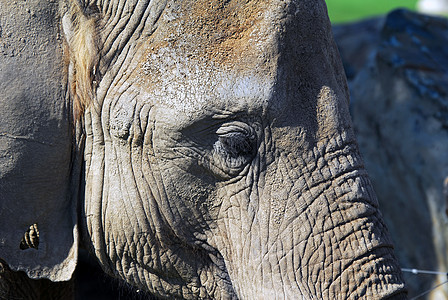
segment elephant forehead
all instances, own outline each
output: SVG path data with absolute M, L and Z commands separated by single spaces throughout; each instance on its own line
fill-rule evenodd
M 162 18 L 160 32 L 169 35 L 170 46 L 180 48 L 184 54 L 214 62 L 224 66 L 232 67 L 241 60 L 241 54 L 245 53 L 246 56 L 250 54 L 254 55 L 256 52 L 265 51 L 266 41 L 275 37 L 278 32 L 282 17 L 286 13 L 281 8 L 284 1 L 272 0 L 268 1 L 264 0 L 234 0 L 230 1 L 216 0 L 200 0 L 196 1 L 172 1 Z
M 268 105 L 274 82 L 274 76 L 264 76 L 255 72 L 243 74 L 213 66 L 205 66 L 184 56 L 175 54 L 171 48 L 166 48 L 155 54 L 149 56 L 143 68 L 144 72 L 150 76 L 156 72 L 156 80 L 150 78 L 150 83 L 144 85 L 145 100 L 155 105 L 158 111 L 158 119 L 165 115 L 169 118 L 176 116 L 176 122 L 194 120 L 196 116 L 202 114 L 221 115 L 225 116 L 241 112 L 250 113 L 263 113 Z
M 269 13 L 273 10 L 266 8 L 271 1 L 228 1 L 209 0 L 205 1 L 171 1 L 159 22 L 158 29 L 144 45 L 145 53 L 142 57 L 140 72 L 142 90 L 148 92 L 149 101 L 157 103 L 158 107 L 175 110 L 177 114 L 183 113 L 190 114 L 199 109 L 232 110 L 244 109 L 250 101 L 250 107 L 263 106 L 256 100 L 267 99 L 276 71 L 276 62 L 277 31 L 272 29 L 280 23 L 269 26 Z
M 137 78 L 130 81 L 136 82 L 145 102 L 152 104 L 157 108 L 159 121 L 164 115 L 168 118 L 176 117 L 176 123 L 192 122 L 204 114 L 227 115 L 241 112 L 250 113 L 263 113 L 270 109 L 285 108 L 286 97 L 273 96 L 281 88 L 285 88 L 284 79 L 304 89 L 308 86 L 298 81 L 315 80 L 315 74 L 321 74 L 322 66 L 314 62 L 323 60 L 321 48 L 325 41 L 316 36 L 307 36 L 312 26 L 319 28 L 323 26 L 316 14 L 307 7 L 313 1 L 282 1 L 278 0 L 262 1 L 255 0 L 249 1 L 236 0 L 224 1 L 219 0 L 169 1 L 158 23 L 156 31 L 138 47 L 144 52 L 139 56 Z M 285 68 L 284 63 L 278 61 L 284 53 L 285 34 L 287 30 L 297 32 L 299 42 L 303 36 L 303 43 L 296 44 L 298 51 L 289 50 L 292 54 L 290 59 L 296 62 L 292 72 L 293 76 L 279 76 Z M 310 69 L 315 70 L 308 76 L 296 75 Z M 320 10 L 325 9 L 324 5 L 313 6 Z M 311 99 L 318 95 L 311 95 Z M 316 84 L 312 82 L 307 85 Z
M 263 111 L 268 103 L 277 72 L 277 52 L 279 28 L 285 14 L 284 1 L 235 0 L 231 1 L 211 0 L 201 0 L 197 1 L 170 1 L 158 23 L 158 28 L 142 47 L 145 51 L 140 60 L 138 78 L 139 86 L 145 95 L 145 100 L 156 106 L 160 114 L 165 114 L 169 117 L 176 116 L 178 123 L 183 116 L 187 121 L 200 113 L 227 114 L 242 111 Z

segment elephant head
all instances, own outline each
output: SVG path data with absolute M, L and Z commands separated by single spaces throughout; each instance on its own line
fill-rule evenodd
M 191 299 L 204 298 L 279 298 L 328 299 L 405 297 L 403 280 L 369 180 L 358 151 L 348 111 L 349 97 L 345 77 L 332 36 L 324 1 L 306 0 L 236 0 L 98 1 L 78 0 L 65 9 L 62 23 L 68 60 L 67 78 L 76 118 L 83 127 L 77 141 L 77 151 L 83 150 L 79 219 L 82 241 L 95 255 L 106 272 L 138 288 L 160 296 Z

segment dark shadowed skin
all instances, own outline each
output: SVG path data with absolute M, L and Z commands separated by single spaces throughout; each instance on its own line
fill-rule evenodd
M 74 106 L 81 117 L 85 139 L 80 222 L 85 246 L 90 248 L 108 274 L 162 297 L 220 299 L 380 299 L 389 297 L 406 298 L 402 277 L 371 186 L 357 148 L 348 111 L 349 98 L 345 78 L 331 32 L 324 1 L 169 0 L 165 1 L 127 1 L 124 6 L 120 2 L 99 1 L 77 4 L 66 11 L 62 23 L 69 53 L 69 79 Z

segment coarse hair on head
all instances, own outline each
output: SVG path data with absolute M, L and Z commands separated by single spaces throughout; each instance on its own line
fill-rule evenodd
M 100 54 L 100 43 L 98 33 L 98 26 L 99 14 L 95 6 L 93 7 L 88 6 L 84 1 L 76 0 L 71 0 L 69 6 L 68 11 L 63 19 L 63 25 L 64 33 L 68 47 L 68 56 L 69 64 L 68 73 L 69 87 L 73 108 L 74 119 L 79 120 L 82 116 L 89 105 L 94 101 L 97 82 L 99 76 L 98 69 Z

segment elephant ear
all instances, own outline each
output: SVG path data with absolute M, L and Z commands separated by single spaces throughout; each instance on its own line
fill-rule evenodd
M 61 9 L 56 1 L 29 0 L 31 1 L 2 1 L 0 9 L 0 108 L 0 258 L 8 264 L 11 269 L 24 271 L 32 278 L 47 278 L 53 281 L 65 281 L 71 278 L 77 263 L 78 249 L 78 237 L 76 213 L 76 194 L 71 186 L 78 186 L 77 174 L 79 170 L 73 160 L 73 130 L 70 119 L 71 110 L 66 91 L 67 78 L 64 71 L 63 45 L 59 29 Z

